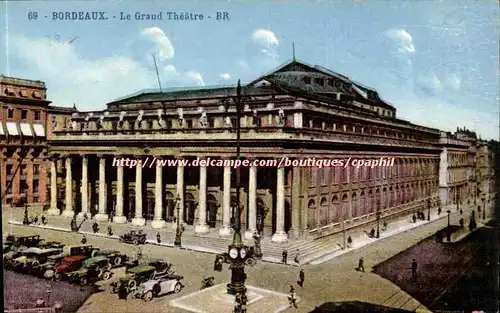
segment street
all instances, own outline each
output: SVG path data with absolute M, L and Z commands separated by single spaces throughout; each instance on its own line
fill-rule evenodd
M 298 279 L 299 268 L 269 263 L 259 263 L 253 267 L 247 267 L 246 271 L 248 275 L 247 284 L 253 286 L 287 294 L 291 285 L 295 286 L 297 295 L 302 298 L 297 309 L 289 309 L 298 312 L 309 312 L 324 302 L 356 300 L 413 310 L 425 307 L 394 284 L 370 271 L 371 267 L 384 261 L 409 248 L 423 239 L 428 237 L 446 226 L 446 219 L 440 219 L 394 236 L 376 241 L 321 264 L 304 266 L 305 276 L 304 287 L 298 287 L 296 283 Z M 168 307 L 168 312 L 186 312 L 170 306 L 169 301 L 199 290 L 202 278 L 206 276 L 215 276 L 215 285 L 227 282 L 230 276 L 226 265 L 221 273 L 213 271 L 214 254 L 210 254 L 153 245 L 141 246 L 145 259 L 162 259 L 172 263 L 177 274 L 184 276 L 185 288 L 180 293 L 157 298 L 150 302 L 139 300 L 119 300 L 116 295 L 110 293 L 109 281 L 102 286 L 104 292 L 93 294 L 79 311 L 84 312 L 164 312 Z M 80 244 L 81 234 L 12 225 L 3 219 L 4 232 L 10 231 L 15 235 L 38 234 L 48 240 L 60 241 L 66 244 Z M 102 248 L 119 250 L 131 256 L 135 255 L 136 246 L 121 243 L 114 239 L 103 237 L 87 236 L 89 243 Z M 354 271 L 358 260 L 362 255 L 365 260 L 366 273 Z M 451 213 L 451 223 L 457 223 L 461 216 L 457 213 Z M 122 270 L 118 270 L 112 281 L 119 278 Z M 401 299 L 386 303 L 390 297 Z M 251 305 L 248 312 L 252 312 Z M 464 210 L 465 215 L 469 210 Z

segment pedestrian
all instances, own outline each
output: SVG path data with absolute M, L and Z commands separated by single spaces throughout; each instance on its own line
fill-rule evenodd
M 362 257 L 360 257 L 358 263 L 358 267 L 355 269 L 358 271 L 365 272 L 364 263 L 364 258 Z
M 107 229 L 108 231 L 108 236 L 112 236 L 113 234 L 112 228 L 111 225 L 108 225 Z
M 81 241 L 82 244 L 86 244 L 87 240 L 86 235 L 84 234 Z
M 463 210 L 461 208 L 460 210 L 460 214 L 462 215 L 463 214 Z
M 347 247 L 350 248 L 352 244 L 352 240 L 351 236 L 348 236 L 347 241 Z
M 299 281 L 297 282 L 300 287 L 303 287 L 304 282 L 305 278 L 305 274 L 303 269 L 301 269 L 299 273 Z
M 295 259 L 294 257 L 294 262 L 298 264 L 299 264 L 299 249 L 297 249 Z
M 156 236 L 157 240 L 157 243 L 160 244 L 161 242 L 161 236 L 159 232 L 158 231 Z
M 383 231 L 386 231 L 387 229 L 387 222 L 385 219 L 383 222 Z
M 418 265 L 415 259 L 413 259 L 411 265 L 412 276 L 415 281 L 416 281 L 417 277 L 417 269 Z
M 41 219 L 42 224 L 45 225 L 46 225 L 46 219 L 45 215 L 42 214 Z
M 441 214 L 441 207 L 438 207 L 438 212 L 437 210 L 438 216 Z
M 416 218 L 415 212 L 412 217 L 413 223 L 417 223 L 416 222 L 417 216 Z
M 287 263 L 287 257 L 288 255 L 287 250 L 283 250 L 282 255 L 282 263 L 286 265 Z
M 95 220 L 92 226 L 94 234 L 95 233 L 97 233 L 99 229 L 99 228 L 98 224 Z
M 376 237 L 375 236 L 375 231 L 373 227 L 370 231 L 369 237 L 372 238 Z
M 290 285 L 290 294 L 288 298 L 290 307 L 293 306 L 297 309 L 296 298 L 295 290 L 292 285 L 291 287 Z

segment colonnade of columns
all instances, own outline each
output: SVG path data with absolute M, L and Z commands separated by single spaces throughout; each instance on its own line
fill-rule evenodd
M 284 190 L 285 178 L 285 168 L 277 168 L 276 218 L 276 230 L 271 239 L 276 242 L 285 242 L 288 238 L 285 229 L 285 194 Z M 198 220 L 195 226 L 195 233 L 207 233 L 209 229 L 206 221 L 207 217 L 207 166 L 200 166 L 198 210 Z M 248 207 L 249 221 L 245 236 L 250 239 L 257 228 L 257 210 L 256 206 L 257 190 L 257 169 L 254 165 L 249 170 Z M 223 173 L 223 203 L 222 226 L 219 232 L 219 236 L 230 236 L 232 232 L 230 223 L 231 201 L 231 166 L 225 166 Z M 158 162 L 156 166 L 155 189 L 155 201 L 154 218 L 151 224 L 153 228 L 163 228 L 167 224 L 163 218 L 163 197 L 162 166 Z M 106 190 L 106 157 L 99 154 L 99 171 L 98 212 L 95 218 L 99 221 L 108 221 Z M 116 196 L 116 206 L 114 210 L 113 222 L 119 224 L 125 223 L 127 219 L 123 214 L 124 202 L 124 168 L 119 163 L 116 167 L 117 173 Z M 142 183 L 142 172 L 143 166 L 140 156 L 136 168 L 135 201 L 135 216 L 131 223 L 136 226 L 143 226 L 146 222 L 142 215 Z M 74 209 L 72 189 L 72 156 L 66 156 L 66 183 L 65 196 L 66 202 L 62 215 L 68 217 L 74 217 Z M 88 155 L 81 155 L 82 159 L 81 192 L 81 205 L 80 217 L 88 212 L 89 205 L 88 192 Z M 59 210 L 57 206 L 57 159 L 51 159 L 51 207 L 48 213 L 52 215 L 59 215 Z M 178 204 L 180 222 L 184 222 L 184 169 L 183 165 L 177 165 L 177 195 L 180 200 Z

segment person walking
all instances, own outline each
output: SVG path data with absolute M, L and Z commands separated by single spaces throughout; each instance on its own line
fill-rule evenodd
M 113 235 L 113 231 L 111 225 L 108 225 L 107 229 L 108 233 L 108 236 L 112 236 Z
M 82 245 L 83 244 L 86 244 L 87 240 L 86 235 L 84 234 L 81 240 Z
M 383 222 L 383 226 L 382 230 L 385 231 L 387 230 L 387 222 L 385 219 Z
M 45 215 L 42 214 L 41 219 L 42 225 L 46 225 L 46 219 Z
M 437 213 L 439 217 L 440 213 L 441 215 L 441 207 L 438 207 Z
M 290 286 L 290 294 L 288 298 L 290 307 L 293 306 L 297 309 L 296 299 L 296 295 L 295 290 L 293 286 Z
M 304 282 L 305 278 L 305 274 L 303 269 L 301 269 L 299 273 L 299 281 L 297 282 L 300 287 L 303 287 Z
M 298 264 L 299 264 L 299 249 L 297 249 L 295 259 L 294 257 L 294 262 Z
M 157 240 L 157 243 L 160 244 L 161 242 L 161 236 L 159 232 L 158 231 L 156 236 Z
M 282 263 L 286 265 L 287 265 L 287 258 L 288 254 L 287 250 L 283 250 L 282 255 Z
M 413 223 L 416 223 L 417 218 L 415 212 L 412 217 L 412 219 Z
M 348 236 L 347 241 L 347 247 L 350 248 L 352 244 L 352 240 L 351 236 Z
M 418 265 L 415 259 L 413 259 L 411 265 L 412 277 L 415 282 L 417 279 L 417 269 Z
M 355 269 L 358 271 L 365 272 L 364 263 L 364 258 L 362 257 L 360 257 L 358 263 L 358 267 Z

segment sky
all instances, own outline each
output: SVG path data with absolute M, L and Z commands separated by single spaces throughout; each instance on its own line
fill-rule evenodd
M 320 65 L 377 90 L 382 98 L 397 107 L 397 117 L 422 125 L 450 131 L 465 127 L 476 132 L 484 139 L 499 139 L 499 3 L 495 0 L 425 0 L 251 1 L 186 0 L 182 1 L 109 1 L 15 1 L 0 2 L 0 19 L 3 29 L 0 39 L 0 73 L 9 76 L 45 81 L 48 89 L 47 94 L 53 105 L 71 107 L 74 103 L 79 110 L 98 110 L 106 108 L 106 103 L 144 89 L 159 87 L 153 59 L 155 55 L 162 88 L 235 84 L 238 79 L 249 82 L 292 59 L 294 42 L 296 58 L 309 64 Z M 103 12 L 108 20 L 53 20 L 54 15 L 64 17 L 64 12 Z M 203 20 L 170 20 L 167 12 L 203 14 Z M 135 20 L 136 14 L 162 14 L 163 20 Z M 222 18 L 227 11 L 228 20 L 217 19 L 217 11 Z M 121 15 L 131 15 L 131 20 L 120 20 Z

